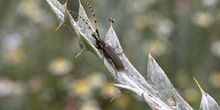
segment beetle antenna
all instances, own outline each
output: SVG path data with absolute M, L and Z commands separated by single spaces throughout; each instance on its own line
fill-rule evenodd
M 95 30 L 98 37 L 99 37 L 99 32 L 97 26 L 97 22 L 96 15 L 92 7 L 89 2 L 88 2 L 84 0 L 84 1 L 81 2 L 87 4 L 91 11 L 94 18 L 95 27 L 96 29 Z
M 81 17 L 77 12 L 70 10 L 68 10 L 69 12 L 76 15 L 81 19 L 83 20 L 83 21 L 88 27 L 91 32 L 93 37 L 97 40 L 98 39 L 94 33 L 96 32 L 93 32 L 91 27 L 87 21 L 83 18 L 82 19 L 82 15 Z

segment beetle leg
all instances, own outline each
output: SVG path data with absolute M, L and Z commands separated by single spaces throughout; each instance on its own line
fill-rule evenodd
M 116 76 L 118 76 L 117 71 L 117 69 L 112 61 L 111 60 L 111 64 L 112 64 L 115 71 Z
M 116 54 L 120 55 L 124 54 L 123 50 L 122 52 Z
M 117 73 L 117 69 L 111 59 L 107 58 L 106 57 L 107 60 L 112 66 L 115 71 L 116 76 L 118 76 Z
M 116 50 L 119 46 L 118 44 L 117 46 L 112 49 L 119 55 L 122 55 L 124 52 L 123 51 L 118 53 Z
M 103 50 L 100 50 L 100 52 L 102 55 L 102 62 L 104 65 L 104 57 L 105 59 L 104 54 Z

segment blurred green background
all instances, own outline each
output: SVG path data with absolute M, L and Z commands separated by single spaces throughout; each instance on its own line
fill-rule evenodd
M 63 25 L 57 32 L 55 30 L 59 24 L 53 12 L 45 0 L 1 0 L 0 3 L 0 63 L 0 109 L 3 110 L 134 110 L 132 109 L 144 110 L 148 107 L 141 98 L 128 94 L 124 94 L 120 95 L 111 102 L 109 101 L 119 92 L 118 89 L 108 85 L 108 83 L 114 83 L 114 81 L 106 69 L 98 58 L 90 52 L 85 52 L 77 58 L 73 58 L 81 51 L 76 34 Z M 108 18 L 113 17 L 116 21 L 114 24 L 114 28 L 118 36 L 125 54 L 142 75 L 146 77 L 147 65 L 147 53 L 150 52 L 165 72 L 174 86 L 180 94 L 194 109 L 198 109 L 201 98 L 201 94 L 193 79 L 194 76 L 200 83 L 204 90 L 212 96 L 220 104 L 220 8 L 220 4 L 218 0 L 122 0 L 88 0 L 93 7 L 97 17 L 100 34 L 104 37 L 109 27 L 109 23 Z M 78 0 L 68 0 L 68 8 L 72 10 L 78 10 Z M 84 4 L 91 19 L 93 19 L 92 15 L 88 7 Z M 60 0 L 61 4 L 66 1 Z

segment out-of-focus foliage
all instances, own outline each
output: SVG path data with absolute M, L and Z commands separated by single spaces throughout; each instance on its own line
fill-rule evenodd
M 0 8 L 0 57 L 0 110 L 17 110 L 30 109 L 35 110 L 44 109 L 61 110 L 59 109 L 72 110 L 114 110 L 118 109 L 123 110 L 133 109 L 146 110 L 146 104 L 138 99 L 129 95 L 124 94 L 115 99 L 111 102 L 109 102 L 114 95 L 118 93 L 118 90 L 106 84 L 113 81 L 101 62 L 91 53 L 85 52 L 75 60 L 74 58 L 80 50 L 79 44 L 75 33 L 69 31 L 67 27 L 61 27 L 58 31 L 54 31 L 58 25 L 58 21 L 45 0 L 7 0 L 1 1 Z M 204 90 L 212 96 L 220 104 L 220 45 L 220 18 L 219 11 L 220 5 L 218 0 L 199 0 L 195 1 L 187 0 L 96 0 L 90 0 L 98 20 L 98 27 L 102 36 L 105 35 L 109 26 L 108 18 L 112 17 L 116 20 L 114 27 L 122 45 L 124 52 L 141 73 L 146 73 L 147 52 L 150 51 L 160 65 L 167 74 L 171 81 L 181 94 L 195 109 L 199 109 L 199 103 L 201 98 L 200 93 L 191 77 L 198 79 Z M 68 5 L 69 9 L 74 10 L 78 9 L 78 0 L 69 0 Z M 88 13 L 90 8 L 87 8 Z

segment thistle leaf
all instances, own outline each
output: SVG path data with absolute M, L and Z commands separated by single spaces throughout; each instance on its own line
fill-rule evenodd
M 69 26 L 71 30 L 73 30 L 77 33 L 80 44 L 83 50 L 88 50 L 92 52 L 102 61 L 113 77 L 117 83 L 113 85 L 117 87 L 124 91 L 128 91 L 133 93 L 143 98 L 146 103 L 154 110 L 193 110 L 185 100 L 180 96 L 171 83 L 164 72 L 149 53 L 148 60 L 147 80 L 137 71 L 124 54 L 117 36 L 111 24 L 106 36 L 104 42 L 109 45 L 113 47 L 123 63 L 125 69 L 121 71 L 117 71 L 113 64 L 108 60 L 96 46 L 96 42 L 92 35 L 95 31 L 80 1 L 79 0 L 79 4 L 78 21 L 75 21 L 72 17 L 67 7 L 66 2 L 63 6 L 56 0 L 46 0 L 56 15 L 58 19 L 60 24 L 63 25 Z M 216 102 L 209 95 L 205 94 L 202 100 L 203 105 L 202 110 L 215 110 L 220 110 Z M 213 102 L 211 103 L 204 103 L 206 102 Z M 91 30 L 88 28 L 91 27 Z
M 194 79 L 200 90 L 202 94 L 202 97 L 200 105 L 200 110 L 220 110 L 220 108 L 216 101 L 208 94 L 205 92 L 203 90 L 197 80 L 194 78 Z
M 169 107 L 173 109 L 177 109 L 181 110 L 184 109 L 188 110 L 192 110 L 192 109 L 188 104 L 178 93 L 173 86 L 164 72 L 151 55 L 150 53 L 148 59 L 148 64 L 147 79 L 149 84 L 155 89 L 155 93 L 153 94 L 158 94 L 159 99 L 166 103 Z

